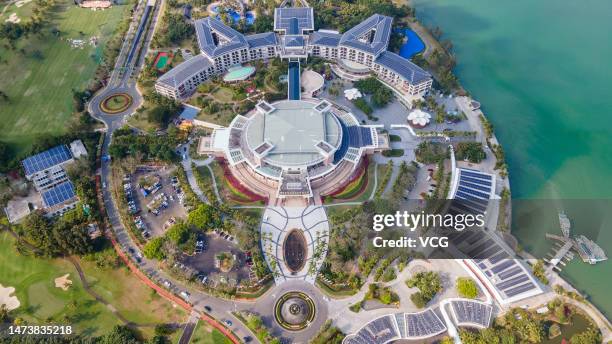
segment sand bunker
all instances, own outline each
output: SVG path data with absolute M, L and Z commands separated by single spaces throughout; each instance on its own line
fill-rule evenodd
M 16 296 L 10 296 L 15 292 L 15 288 L 11 287 L 3 287 L 0 283 L 0 305 L 5 305 L 9 311 L 17 308 L 20 306 L 20 302 Z
M 17 23 L 21 22 L 21 20 L 16 13 L 12 13 L 9 17 L 9 18 L 5 20 L 5 22 L 9 22 L 17 24 Z
M 63 276 L 59 277 L 55 279 L 55 287 L 60 288 L 65 291 L 67 291 L 72 285 L 72 281 L 68 278 L 70 274 L 66 274 Z

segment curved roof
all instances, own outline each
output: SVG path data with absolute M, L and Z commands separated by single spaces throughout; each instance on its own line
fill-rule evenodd
M 355 48 L 376 56 L 386 50 L 389 42 L 391 32 L 392 18 L 378 14 L 374 14 L 356 26 L 345 32 L 340 39 L 340 44 Z
M 274 109 L 266 113 L 258 111 L 250 118 L 246 132 L 246 139 L 249 149 L 253 150 L 265 144 L 269 147 L 265 151 L 264 161 L 277 166 L 300 166 L 313 164 L 324 158 L 321 146 L 316 145 L 323 141 L 336 150 L 340 143 L 341 127 L 335 116 L 328 111 L 320 112 L 315 109 L 316 103 L 302 101 L 286 100 L 273 104 Z
M 375 62 L 393 71 L 401 76 L 412 84 L 418 83 L 424 80 L 431 78 L 431 75 L 420 67 L 408 60 L 392 52 L 386 51 L 379 55 Z
M 174 67 L 159 78 L 157 82 L 163 84 L 173 87 L 177 87 L 181 84 L 190 79 L 194 74 L 213 66 L 211 62 L 205 56 L 198 54 Z
M 209 17 L 197 20 L 194 22 L 199 46 L 202 52 L 212 58 L 216 57 L 231 51 L 244 48 L 248 48 L 248 43 L 244 35 L 230 27 L 214 17 Z

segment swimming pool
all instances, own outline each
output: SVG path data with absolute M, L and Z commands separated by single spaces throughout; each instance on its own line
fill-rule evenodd
M 249 66 L 238 66 L 229 68 L 227 73 L 223 76 L 223 81 L 228 82 L 240 81 L 245 80 L 252 75 L 255 71 L 255 67 Z
M 236 23 L 240 21 L 241 17 L 239 13 L 232 9 L 230 9 L 229 11 L 228 9 L 228 14 L 232 19 L 233 23 Z M 255 17 L 254 13 L 252 11 L 248 11 L 245 14 L 246 25 L 251 25 L 254 23 Z M 218 5 L 213 5 L 211 9 L 213 13 L 218 14 L 219 10 Z M 215 17 L 220 20 L 220 18 L 219 14 Z
M 399 52 L 399 55 L 407 59 L 408 59 L 417 54 L 421 52 L 425 49 L 425 45 L 418 35 L 415 32 L 408 28 L 403 29 L 403 34 L 407 37 L 407 42 L 402 45 Z

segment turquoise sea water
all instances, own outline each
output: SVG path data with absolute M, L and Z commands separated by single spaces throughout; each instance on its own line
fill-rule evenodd
M 612 202 L 602 200 L 612 198 L 612 39 L 612 1 L 588 0 L 573 2 L 519 0 L 499 2 L 484 0 L 413 0 L 419 19 L 428 26 L 439 26 L 453 43 L 458 60 L 457 73 L 466 89 L 483 104 L 483 109 L 495 127 L 495 131 L 505 150 L 509 166 L 513 198 L 552 200 L 556 207 L 568 213 L 576 230 L 587 233 L 607 250 L 607 254 L 612 258 Z M 612 281 L 612 261 L 589 266 L 575 259 L 562 274 L 579 289 L 588 294 L 591 299 L 608 317 L 612 316 L 612 299 L 609 292 Z M 540 254 L 546 250 L 544 232 L 558 232 L 558 223 L 555 214 L 547 216 L 537 213 L 526 214 L 525 209 L 516 208 L 515 224 L 521 221 L 516 216 L 530 216 L 533 223 L 528 226 L 514 226 L 513 232 L 527 250 Z

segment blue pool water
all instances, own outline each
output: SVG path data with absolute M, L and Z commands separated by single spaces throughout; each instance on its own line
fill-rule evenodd
M 415 55 L 415 54 L 419 53 L 425 49 L 425 45 L 418 35 L 413 31 L 411 29 L 405 28 L 403 32 L 407 39 L 407 42 L 400 47 L 399 55 L 403 57 L 408 59 Z
M 248 25 L 252 25 L 254 23 L 255 17 L 252 11 L 247 11 L 245 15 L 246 24 Z M 233 10 L 229 10 L 228 13 L 232 19 L 233 23 L 238 23 L 241 18 L 240 14 L 237 12 Z M 214 6 L 213 5 L 212 10 L 215 14 L 219 12 L 219 10 L 218 6 Z M 215 17 L 220 20 L 220 18 L 219 14 Z
M 289 100 L 300 100 L 300 94 L 301 90 L 300 81 L 300 71 L 299 62 L 289 62 L 288 79 L 289 84 L 288 87 L 288 91 L 289 95 L 288 96 Z

